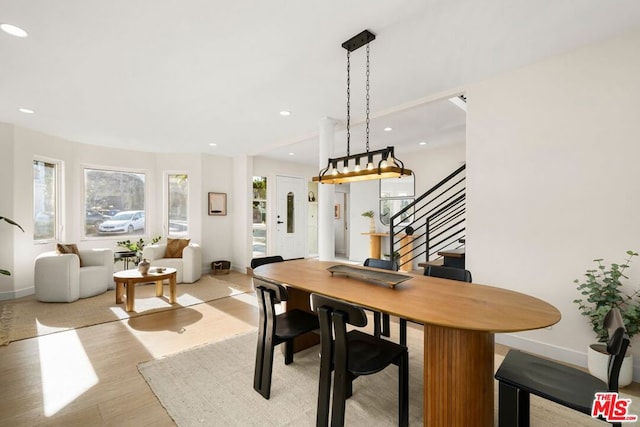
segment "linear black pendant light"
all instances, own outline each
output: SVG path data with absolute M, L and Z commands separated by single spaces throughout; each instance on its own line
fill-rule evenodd
M 347 155 L 342 157 L 329 158 L 326 167 L 319 172 L 318 176 L 312 178 L 314 182 L 334 184 L 377 179 L 394 178 L 399 178 L 412 175 L 412 171 L 405 168 L 403 162 L 394 156 L 394 146 L 389 146 L 384 149 L 369 151 L 369 78 L 370 72 L 369 43 L 375 39 L 375 35 L 368 30 L 364 31 L 344 42 L 341 46 L 347 50 L 347 120 L 346 124 L 347 136 Z M 350 53 L 365 45 L 367 46 L 366 63 L 366 152 L 352 155 L 350 151 Z M 361 162 L 364 158 L 365 167 L 361 167 Z M 377 160 L 377 167 L 373 164 Z M 338 169 L 341 163 L 342 170 Z M 351 160 L 355 163 L 350 165 Z

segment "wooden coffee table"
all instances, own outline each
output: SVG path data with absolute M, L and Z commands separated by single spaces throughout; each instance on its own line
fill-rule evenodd
M 116 286 L 116 303 L 119 304 L 126 302 L 126 312 L 134 311 L 135 289 L 135 284 L 139 283 L 156 282 L 156 296 L 159 297 L 163 296 L 163 281 L 168 278 L 170 291 L 169 298 L 169 303 L 176 303 L 176 268 L 164 268 L 162 272 L 157 272 L 156 267 L 151 267 L 146 275 L 142 275 L 137 269 L 131 269 L 117 272 L 113 275 Z M 125 286 L 126 288 L 126 301 L 123 301 Z

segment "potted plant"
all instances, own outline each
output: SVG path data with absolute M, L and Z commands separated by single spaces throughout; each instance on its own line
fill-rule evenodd
M 134 261 L 136 265 L 137 265 L 141 258 L 144 247 L 148 244 L 155 244 L 161 240 L 161 235 L 156 237 L 152 238 L 151 243 L 147 243 L 141 238 L 137 241 L 133 242 L 129 240 L 116 242 L 117 246 L 125 248 L 130 251 L 136 253 L 136 258 Z
M 617 307 L 620 311 L 630 339 L 640 331 L 640 288 L 628 293 L 623 286 L 622 279 L 629 279 L 624 273 L 633 259 L 638 253 L 631 251 L 626 251 L 627 257 L 622 264 L 613 263 L 609 266 L 605 265 L 602 259 L 595 259 L 596 268 L 587 270 L 582 281 L 577 279 L 573 281 L 583 297 L 573 300 L 578 305 L 580 313 L 588 318 L 599 344 L 590 344 L 588 351 L 588 366 L 591 374 L 605 381 L 607 380 L 608 357 L 605 344 L 608 339 L 608 332 L 604 325 L 604 318 L 611 308 Z M 620 386 L 630 385 L 632 378 L 632 367 L 633 363 L 631 353 L 627 354 L 620 373 Z
M 24 229 L 18 224 L 14 221 L 8 218 L 0 216 L 0 220 L 3 220 L 8 223 L 14 226 L 19 228 L 20 230 L 24 232 Z M 0 274 L 5 275 L 11 275 L 10 271 L 2 269 L 0 269 Z
M 375 233 L 375 225 L 374 212 L 373 210 L 369 210 L 362 213 L 361 215 L 370 219 L 370 233 Z

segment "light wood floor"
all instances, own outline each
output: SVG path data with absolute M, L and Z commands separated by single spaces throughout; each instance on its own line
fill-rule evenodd
M 0 348 L 0 426 L 171 426 L 175 425 L 137 370 L 138 363 L 181 351 L 199 345 L 219 340 L 255 329 L 258 320 L 255 294 L 245 294 L 197 305 L 143 316 L 15 342 Z M 232 272 L 222 279 L 236 283 L 250 283 L 251 279 L 247 275 Z
M 171 354 L 199 345 L 220 340 L 255 329 L 258 314 L 254 294 L 245 294 L 197 305 L 148 315 L 15 342 L 0 348 L 0 426 L 174 426 L 173 422 L 137 370 L 138 363 Z M 222 278 L 235 283 L 250 283 L 250 276 L 233 272 Z M 634 384 L 624 390 L 640 397 L 640 385 Z M 499 345 L 497 351 L 503 353 L 508 349 Z

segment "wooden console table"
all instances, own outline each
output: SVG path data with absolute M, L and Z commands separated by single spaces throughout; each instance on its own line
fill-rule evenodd
M 410 235 L 401 235 L 401 246 L 405 248 L 400 250 L 400 271 L 411 271 L 412 267 L 410 262 L 411 256 L 411 252 L 413 247 L 413 243 L 414 236 Z M 369 232 L 360 234 L 370 236 L 370 258 L 383 259 L 383 255 L 381 250 L 382 246 L 381 241 L 383 237 L 390 237 L 389 233 L 373 233 Z M 407 263 L 403 267 L 403 263 Z

